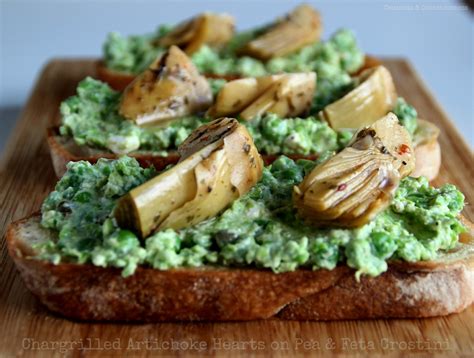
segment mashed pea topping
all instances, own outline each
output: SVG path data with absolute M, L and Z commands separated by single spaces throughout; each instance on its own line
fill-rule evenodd
M 155 33 L 140 35 L 134 35 L 125 37 L 116 32 L 109 33 L 103 46 L 104 60 L 107 67 L 113 70 L 126 73 L 135 74 L 142 72 L 161 54 L 166 50 L 165 48 L 154 46 L 153 41 L 169 32 L 172 27 L 164 25 L 158 28 Z
M 336 66 L 345 71 L 352 72 L 357 71 L 363 63 L 364 55 L 357 45 L 354 33 L 346 28 L 338 31 L 326 42 L 316 42 L 286 56 L 274 58 L 266 63 L 248 56 L 237 56 L 237 50 L 261 33 L 261 28 L 237 33 L 223 48 L 218 49 L 203 45 L 192 57 L 193 62 L 203 73 L 225 75 L 231 74 L 250 77 L 279 72 L 313 71 L 319 69 L 324 69 L 324 64 Z M 113 70 L 133 74 L 137 74 L 144 71 L 158 55 L 164 52 L 167 48 L 156 45 L 158 39 L 168 33 L 173 28 L 165 25 L 159 27 L 156 32 L 142 35 L 123 36 L 117 32 L 113 32 L 108 35 L 103 47 L 104 60 L 107 67 Z
M 76 95 L 62 102 L 60 110 L 62 118 L 61 135 L 72 137 L 77 144 L 109 150 L 115 153 L 122 154 L 139 151 L 147 151 L 166 156 L 168 151 L 175 150 L 191 133 L 195 129 L 209 120 L 201 116 L 190 116 L 171 121 L 162 126 L 152 127 L 140 127 L 122 117 L 118 112 L 120 93 L 113 90 L 106 84 L 91 78 L 87 78 L 79 84 Z M 337 132 L 330 128 L 327 124 L 316 117 L 285 119 L 272 114 L 268 114 L 248 122 L 242 122 L 249 130 L 254 137 L 258 149 L 267 154 L 319 154 L 328 150 L 335 151 L 341 149 L 350 137 L 349 132 Z M 213 80 L 212 85 L 216 88 L 222 85 L 222 80 Z
M 219 50 L 208 46 L 203 46 L 192 55 L 191 59 L 201 73 L 219 75 L 236 75 L 242 77 L 253 77 L 284 72 L 300 72 L 315 71 L 317 75 L 317 92 L 313 107 L 314 111 L 318 111 L 344 94 L 352 88 L 350 73 L 357 71 L 364 63 L 364 54 L 358 46 L 354 33 L 346 29 L 339 30 L 325 42 L 316 42 L 286 56 L 274 58 L 266 62 L 246 56 L 236 56 L 237 50 L 260 33 L 261 28 L 237 33 L 225 47 Z M 104 60 L 107 67 L 113 70 L 133 74 L 138 74 L 144 71 L 157 56 L 166 51 L 166 48 L 158 47 L 151 44 L 169 31 L 170 27 L 162 26 L 153 34 L 124 37 L 117 33 L 110 33 L 104 45 Z
M 60 108 L 62 123 L 60 130 L 60 134 L 67 137 L 72 137 L 77 144 L 106 150 L 120 154 L 145 151 L 164 156 L 170 151 L 174 150 L 198 127 L 209 120 L 201 116 L 189 116 L 174 120 L 160 126 L 150 127 L 140 127 L 122 117 L 118 111 L 120 93 L 113 90 L 106 84 L 91 78 L 87 78 L 80 82 L 77 88 L 77 95 L 71 97 L 62 103 Z M 336 131 L 329 127 L 327 123 L 319 119 L 316 112 L 310 111 L 314 114 L 304 118 L 281 118 L 273 114 L 268 114 L 249 121 L 242 121 L 253 137 L 257 147 L 262 154 L 309 155 L 319 155 L 327 151 L 338 151 L 345 147 L 353 134 L 348 131 Z M 417 127 L 417 114 L 414 108 L 400 98 L 394 111 L 398 115 L 400 122 L 406 126 L 412 134 Z M 215 94 L 225 81 L 220 79 L 210 81 Z M 318 99 L 316 95 L 313 106 L 317 106 Z
M 164 126 L 142 128 L 127 120 L 119 114 L 118 109 L 120 97 L 120 93 L 113 90 L 106 84 L 88 77 L 79 83 L 76 96 L 72 96 L 61 104 L 60 108 L 62 123 L 60 130 L 60 135 L 72 137 L 78 145 L 85 145 L 96 148 L 107 149 L 115 153 L 123 154 L 135 151 L 149 151 L 166 156 L 168 150 L 176 149 L 191 133 L 195 129 L 204 123 L 202 119 L 196 116 L 185 117 L 168 123 Z
M 391 205 L 371 222 L 357 229 L 325 228 L 316 229 L 306 225 L 297 217 L 291 200 L 293 187 L 318 163 L 312 161 L 302 160 L 296 162 L 286 157 L 281 157 L 264 170 L 262 179 L 244 196 L 234 202 L 232 206 L 217 216 L 192 227 L 178 231 L 170 229 L 158 232 L 142 241 L 132 232 L 119 227 L 112 215 L 117 200 L 130 190 L 156 175 L 155 170 L 141 168 L 134 158 L 124 157 L 117 160 L 100 159 L 95 165 L 85 162 L 68 163 L 68 170 L 42 205 L 42 226 L 57 232 L 57 239 L 39 247 L 39 258 L 49 260 L 54 263 L 66 262 L 90 263 L 97 266 L 122 268 L 124 277 L 133 274 L 139 264 L 163 270 L 181 267 L 197 267 L 207 265 L 268 268 L 277 273 L 303 268 L 316 269 L 333 269 L 339 264 L 346 264 L 356 270 L 357 274 L 378 275 L 386 270 L 388 260 L 397 259 L 411 262 L 436 258 L 440 251 L 456 247 L 458 236 L 464 229 L 457 217 L 464 205 L 464 196 L 457 188 L 450 184 L 437 188 L 431 187 L 426 179 L 408 177 L 402 180 Z

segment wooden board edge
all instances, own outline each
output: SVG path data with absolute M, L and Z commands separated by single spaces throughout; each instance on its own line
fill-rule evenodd
M 29 122 L 25 114 L 25 110 L 30 107 L 34 100 L 34 98 L 38 93 L 41 87 L 42 82 L 46 79 L 49 74 L 54 68 L 57 62 L 64 61 L 60 58 L 52 58 L 43 64 L 38 71 L 33 82 L 33 84 L 27 96 L 27 100 L 22 107 L 8 138 L 7 139 L 3 152 L 0 156 L 0 175 L 5 168 L 6 163 L 14 157 L 14 153 L 16 148 L 15 143 L 17 143 L 18 139 L 21 135 L 21 129 Z
M 419 71 L 417 71 L 415 65 L 408 59 L 400 59 L 401 63 L 406 66 L 411 74 L 416 80 L 434 107 L 435 111 L 439 111 L 443 118 L 443 125 L 449 127 L 449 130 L 453 136 L 457 137 L 459 145 L 465 147 L 466 152 L 470 152 L 472 157 L 473 151 L 465 138 L 454 123 L 450 116 L 436 98 L 435 94 L 433 92 L 429 87 L 426 82 L 421 76 Z

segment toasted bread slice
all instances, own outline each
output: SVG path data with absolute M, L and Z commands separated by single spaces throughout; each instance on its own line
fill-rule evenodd
M 106 150 L 95 149 L 84 146 L 78 146 L 73 139 L 60 136 L 57 128 L 50 128 L 47 132 L 47 140 L 49 147 L 54 169 L 57 176 L 60 177 L 66 172 L 66 164 L 71 161 L 76 161 L 83 160 L 94 163 L 100 158 L 116 159 L 118 156 Z M 413 176 L 424 176 L 432 181 L 438 174 L 441 160 L 439 144 L 436 138 L 426 142 L 421 142 L 415 147 L 416 167 Z M 128 155 L 135 157 L 143 167 L 152 165 L 158 170 L 162 170 L 169 164 L 175 164 L 179 159 L 179 154 L 175 151 L 171 151 L 166 157 L 155 155 L 150 152 L 134 152 Z M 317 158 L 317 155 L 287 155 L 293 159 L 308 159 L 313 160 Z M 266 165 L 271 164 L 279 155 L 264 155 L 262 156 Z
M 50 153 L 54 169 L 57 176 L 60 177 L 65 173 L 67 163 L 71 161 L 79 161 L 83 160 L 91 163 L 95 163 L 101 158 L 115 159 L 119 156 L 105 150 L 96 149 L 85 146 L 80 146 L 75 143 L 73 139 L 60 136 L 57 128 L 49 128 L 47 131 L 47 141 L 50 149 Z M 159 156 L 149 152 L 135 152 L 128 155 L 137 159 L 141 166 L 148 167 L 152 165 L 158 170 L 164 169 L 167 165 L 176 163 L 179 159 L 179 154 L 175 151 L 170 151 L 167 156 Z
M 135 75 L 127 73 L 117 71 L 107 68 L 103 61 L 98 61 L 96 67 L 96 77 L 100 80 L 109 84 L 112 89 L 119 91 L 123 91 L 127 85 L 131 83 L 134 79 Z M 374 57 L 370 56 L 365 56 L 365 60 L 364 65 L 353 75 L 358 75 L 363 71 L 368 68 L 375 67 L 381 64 L 381 61 Z M 209 74 L 205 74 L 205 77 L 212 78 L 220 78 L 225 79 L 229 81 L 241 77 L 237 75 L 225 75 Z
M 353 270 L 346 266 L 339 266 L 333 270 L 305 270 L 276 274 L 268 270 L 249 268 L 230 268 L 220 267 L 186 268 L 163 271 L 140 266 L 133 275 L 123 279 L 120 269 L 98 267 L 88 264 L 63 263 L 56 265 L 33 258 L 35 254 L 34 245 L 52 237 L 53 233 L 40 227 L 40 215 L 34 215 L 10 225 L 7 235 L 7 242 L 10 253 L 26 285 L 50 310 L 72 319 L 95 321 L 125 321 L 146 322 L 169 321 L 217 321 L 265 319 L 272 317 L 297 320 L 326 320 L 388 318 L 413 318 L 439 316 L 462 311 L 474 302 L 474 234 L 470 223 L 468 234 L 464 234 L 457 249 L 442 255 L 438 260 L 412 263 L 402 262 L 391 262 L 387 272 L 375 278 L 363 277 L 357 282 Z
M 77 145 L 72 138 L 64 137 L 59 135 L 58 128 L 49 128 L 47 131 L 47 140 L 50 150 L 53 165 L 56 175 L 60 178 L 65 173 L 67 163 L 71 161 L 78 161 L 83 160 L 94 164 L 99 158 L 117 159 L 119 156 L 106 150 L 96 149 Z M 161 156 L 148 152 L 143 151 L 141 152 L 133 152 L 128 155 L 137 159 L 141 166 L 148 167 L 152 165 L 158 170 L 163 170 L 167 165 L 177 163 L 179 159 L 179 154 L 175 151 L 170 151 L 167 156 Z M 315 160 L 318 156 L 314 155 L 289 155 L 288 157 L 295 160 L 304 158 L 305 159 Z M 278 155 L 262 155 L 265 165 L 269 165 L 280 156 Z

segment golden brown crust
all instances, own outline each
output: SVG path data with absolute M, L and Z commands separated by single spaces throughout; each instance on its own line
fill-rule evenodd
M 63 264 L 56 265 L 29 258 L 32 252 L 29 246 L 41 236 L 47 237 L 48 233 L 39 226 L 38 215 L 15 222 L 10 226 L 6 237 L 9 251 L 27 287 L 51 310 L 72 319 L 95 321 L 127 321 L 146 322 L 169 321 L 217 321 L 262 319 L 277 317 L 283 319 L 316 320 L 358 319 L 395 317 L 402 318 L 429 317 L 459 312 L 471 305 L 474 299 L 474 267 L 471 231 L 468 249 L 454 260 L 449 260 L 449 254 L 442 262 L 392 263 L 387 272 L 375 278 L 363 277 L 360 282 L 356 281 L 353 270 L 344 265 L 332 270 L 300 270 L 275 275 L 270 270 L 226 268 L 179 269 L 164 271 L 141 267 L 130 277 L 122 278 L 118 269 L 96 267 L 91 265 Z
M 466 270 L 465 266 L 459 265 L 440 270 L 434 270 L 430 272 L 398 270 L 392 267 L 385 273 L 376 278 L 361 277 L 360 283 L 356 281 L 353 274 L 347 274 L 334 285 L 322 292 L 301 299 L 288 305 L 280 314 L 280 318 L 299 320 L 330 320 L 353 319 L 382 318 L 418 318 L 445 315 L 462 311 L 473 302 L 473 290 L 474 270 L 470 269 Z

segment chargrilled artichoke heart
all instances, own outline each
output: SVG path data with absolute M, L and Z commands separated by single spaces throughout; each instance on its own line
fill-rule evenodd
M 265 113 L 274 113 L 283 118 L 286 117 L 297 116 L 309 111 L 316 85 L 316 72 L 306 72 L 304 73 L 292 73 L 266 76 L 255 78 L 245 78 L 227 82 L 219 92 L 213 106 L 208 110 L 207 115 L 214 118 L 222 116 L 234 115 L 246 120 L 250 120 Z
M 345 129 L 356 129 L 370 125 L 394 108 L 397 99 L 397 95 L 394 83 L 390 73 L 384 66 L 379 66 L 365 71 L 356 79 L 358 86 L 341 98 L 325 107 L 320 113 L 320 117 L 326 120 L 332 128 L 336 130 Z
M 174 45 L 178 46 L 190 55 L 199 50 L 202 46 L 206 44 L 214 47 L 224 45 L 233 37 L 234 33 L 235 22 L 233 17 L 227 14 L 221 14 L 206 12 L 181 23 L 170 32 L 157 40 L 154 44 L 166 47 Z
M 146 237 L 155 231 L 168 228 L 179 229 L 194 225 L 214 216 L 227 207 L 235 200 L 246 193 L 262 176 L 263 162 L 246 128 L 234 119 L 222 118 L 200 127 L 183 143 L 179 150 L 182 156 L 180 162 L 151 180 L 132 190 L 119 200 L 115 213 L 115 217 L 121 227 L 132 229 L 142 237 Z
M 120 114 L 139 125 L 157 124 L 186 115 L 205 110 L 212 104 L 212 93 L 208 82 L 205 77 L 201 76 L 189 58 L 177 46 L 173 46 L 158 59 L 144 72 L 139 75 L 132 83 L 127 86 L 122 95 L 119 110 Z
M 279 20 L 263 34 L 255 39 L 247 43 L 238 53 L 264 60 L 268 60 L 272 58 L 285 55 L 295 51 L 320 39 L 322 29 L 322 25 L 319 13 L 309 5 L 304 4 L 297 7 L 283 19 Z
M 311 224 L 318 226 L 358 227 L 368 222 L 389 205 L 393 194 L 399 184 L 400 179 L 410 174 L 414 168 L 415 162 L 410 136 L 392 112 L 371 125 L 360 130 L 355 134 L 349 146 L 333 157 L 315 168 L 304 179 L 302 183 L 294 188 L 293 200 L 299 214 Z

